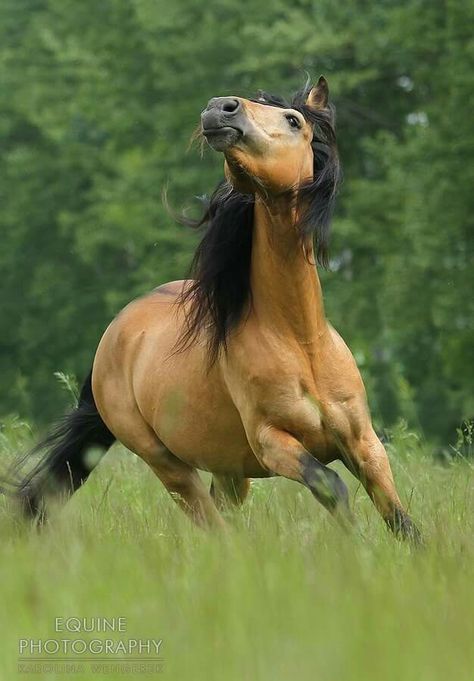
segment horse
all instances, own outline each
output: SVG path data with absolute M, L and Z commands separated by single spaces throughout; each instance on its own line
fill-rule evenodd
M 98 346 L 91 371 L 82 388 L 77 406 L 38 448 L 46 452 L 33 469 L 16 484 L 24 511 L 34 518 L 44 517 L 46 487 L 72 494 L 85 482 L 90 472 L 84 457 L 91 445 L 106 450 L 117 440 L 145 461 L 189 517 L 200 527 L 226 527 L 222 510 L 229 505 L 241 505 L 249 491 L 250 479 L 281 476 L 300 483 L 346 528 L 354 524 L 346 484 L 328 464 L 339 459 L 359 479 L 389 528 L 398 536 L 419 542 L 421 534 L 399 500 L 386 451 L 372 425 L 363 382 L 350 350 L 326 318 L 317 266 L 327 266 L 330 223 L 341 173 L 335 136 L 334 111 L 326 79 L 321 76 L 315 85 L 307 84 L 289 101 L 262 91 L 253 99 L 231 96 L 211 98 L 201 115 L 200 134 L 212 149 L 224 155 L 224 178 L 206 204 L 202 217 L 192 224 L 205 230 L 193 260 L 190 279 L 167 283 L 127 305 L 108 326 Z M 198 470 L 212 473 L 210 489 L 204 484 Z

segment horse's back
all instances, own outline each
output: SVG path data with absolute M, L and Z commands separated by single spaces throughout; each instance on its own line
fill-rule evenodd
M 111 369 L 121 369 L 125 374 L 130 368 L 130 364 L 140 359 L 141 349 L 151 341 L 157 344 L 157 352 L 161 347 L 164 354 L 170 354 L 179 337 L 184 321 L 184 317 L 177 304 L 180 295 L 186 282 L 182 281 L 162 285 L 148 294 L 129 303 L 116 317 L 107 328 L 99 344 L 94 364 L 94 374 L 99 371 L 98 365 L 107 366 Z
M 192 284 L 192 280 L 178 280 L 166 283 L 157 287 L 146 297 L 155 296 L 163 298 L 163 302 L 171 302 L 176 303 L 182 293 L 186 291 L 188 287 Z

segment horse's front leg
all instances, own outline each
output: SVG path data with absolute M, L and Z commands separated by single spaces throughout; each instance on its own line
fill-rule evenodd
M 251 444 L 254 452 L 263 467 L 275 474 L 301 483 L 310 489 L 313 495 L 343 526 L 347 527 L 351 525 L 353 520 L 349 505 L 348 491 L 345 484 L 336 472 L 322 464 L 309 453 L 293 435 L 269 424 L 261 424 L 256 428 Z
M 340 446 L 341 458 L 347 467 L 362 483 L 377 509 L 393 533 L 402 538 L 410 540 L 417 544 L 422 541 L 420 532 L 403 507 L 396 489 L 388 457 L 384 447 L 375 433 L 370 422 L 362 424 L 351 422 L 350 418 L 340 419 L 346 422 L 348 428 L 342 428 L 335 434 Z

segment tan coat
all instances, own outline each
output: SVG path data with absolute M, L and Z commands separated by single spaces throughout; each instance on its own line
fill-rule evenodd
M 302 239 L 297 229 L 298 208 L 280 193 L 313 178 L 312 127 L 299 112 L 234 98 L 247 133 L 228 144 L 214 131 L 208 134 L 212 145 L 224 151 L 226 176 L 237 189 L 255 193 L 254 221 L 250 276 L 251 300 L 249 311 L 229 336 L 226 353 L 222 350 L 213 366 L 208 369 L 205 329 L 191 346 L 179 352 L 174 351 L 186 325 L 186 305 L 179 304 L 179 295 L 188 282 L 173 282 L 128 305 L 108 327 L 98 347 L 93 369 L 93 392 L 100 415 L 117 439 L 145 460 L 192 518 L 202 524 L 223 524 L 217 508 L 224 500 L 242 501 L 248 490 L 248 478 L 280 475 L 300 482 L 309 488 L 317 499 L 346 524 L 350 519 L 347 492 L 341 479 L 326 464 L 340 458 L 362 482 L 389 526 L 412 537 L 416 531 L 398 499 L 385 449 L 373 431 L 363 383 L 350 350 L 326 319 L 311 241 Z M 327 106 L 327 85 L 321 81 L 309 94 L 307 104 L 316 107 Z M 211 495 L 204 486 L 196 469 L 209 471 L 215 476 Z M 236 116 L 234 111 L 215 112 L 220 100 L 211 100 L 209 115 Z M 297 116 L 297 121 L 289 121 L 288 115 Z

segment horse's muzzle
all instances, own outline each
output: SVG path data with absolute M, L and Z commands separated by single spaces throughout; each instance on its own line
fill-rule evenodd
M 223 151 L 236 143 L 243 133 L 243 123 L 245 119 L 245 114 L 242 105 L 238 98 L 230 97 L 218 97 L 210 100 L 206 108 L 201 115 L 201 119 L 202 131 L 211 147 L 218 151 Z

